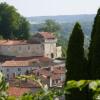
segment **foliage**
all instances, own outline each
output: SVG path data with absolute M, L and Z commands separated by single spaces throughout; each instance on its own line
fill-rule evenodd
M 29 39 L 30 36 L 29 31 L 30 27 L 29 29 L 29 24 L 27 20 L 23 17 L 21 17 L 20 20 L 19 28 L 15 33 L 15 37 L 18 39 L 22 39 L 20 40 L 27 39 L 25 40 Z
M 64 87 L 60 88 L 55 87 L 51 88 L 47 88 L 49 87 L 47 85 L 43 85 L 40 80 L 36 78 L 36 77 L 32 75 L 30 76 L 22 75 L 19 77 L 17 77 L 17 79 L 21 79 L 23 80 L 28 79 L 32 80 L 36 82 L 40 85 L 41 90 L 38 91 L 33 94 L 34 93 L 26 93 L 20 97 L 18 98 L 19 97 L 9 96 L 7 95 L 6 91 L 8 87 L 8 83 L 5 82 L 4 76 L 0 73 L 0 100 L 54 100 L 54 98 L 58 98 L 62 96 L 64 96 L 64 94 L 66 94 L 70 95 L 72 91 L 72 89 L 77 89 L 81 92 L 84 88 L 88 86 L 89 90 L 91 90 L 93 94 L 93 100 L 100 100 L 100 80 L 78 80 L 80 81 L 71 80 L 67 82 L 66 83 Z
M 76 23 L 73 30 L 69 40 L 67 52 L 67 56 L 66 65 L 67 73 L 66 77 L 67 75 L 66 79 L 69 80 L 73 80 L 73 79 L 75 80 L 86 79 L 86 60 L 84 54 L 84 47 L 83 49 L 84 41 L 84 36 L 80 25 L 78 24 L 80 23 Z
M 6 91 L 8 87 L 8 83 L 6 83 L 5 79 L 1 72 L 0 73 L 0 100 L 4 100 L 7 99 L 7 95 L 8 96 L 6 92 Z
M 48 19 L 49 20 L 46 20 L 42 28 L 39 29 L 39 31 L 50 32 L 54 32 L 52 33 L 57 32 L 61 29 L 60 28 L 59 24 L 52 20 Z
M 16 100 L 16 97 L 12 96 L 8 96 L 7 99 L 8 100 Z
M 36 78 L 37 77 L 30 75 L 32 76 L 21 75 L 21 76 L 16 78 L 24 80 L 25 79 L 27 79 L 33 80 L 34 81 L 38 83 L 36 84 L 39 84 L 41 88 L 41 90 L 36 92 L 37 93 L 31 94 L 33 93 L 26 93 L 18 99 L 23 100 L 54 100 L 54 98 L 58 98 L 64 96 L 65 94 L 69 95 L 73 92 L 71 91 L 75 89 L 79 90 L 82 95 L 83 95 L 82 92 L 86 87 L 93 93 L 93 100 L 100 100 L 100 80 L 81 80 L 77 81 L 73 80 L 67 81 L 64 87 L 60 88 L 55 87 L 51 88 L 47 88 L 49 87 L 47 85 L 43 85 L 40 80 Z
M 69 40 L 67 52 L 66 67 L 67 71 L 66 76 L 66 81 L 71 80 L 77 80 L 86 79 L 87 75 L 87 71 L 86 66 L 87 62 L 85 58 L 84 51 L 84 46 L 83 48 L 84 44 L 84 36 L 83 32 L 79 23 L 76 23 L 73 30 Z M 69 95 L 66 95 L 66 99 L 71 100 L 76 99 L 80 99 L 82 97 L 82 100 L 85 100 L 86 98 L 86 96 L 83 97 L 85 98 L 83 98 L 79 90 L 75 89 L 71 91 L 73 92 L 72 93 L 69 97 Z M 86 95 L 85 91 L 81 91 L 85 94 L 83 95 Z
M 21 39 L 17 37 L 16 38 L 16 34 L 21 35 L 21 38 L 23 34 L 20 32 L 24 32 L 28 34 L 29 32 L 29 28 L 28 27 L 29 23 L 25 20 L 25 18 L 22 17 L 13 6 L 11 6 L 5 3 L 0 3 L 0 36 L 1 34 L 4 39 Z M 16 33 L 18 32 L 21 34 Z M 23 18 L 24 20 L 22 20 Z M 24 39 L 24 36 L 23 37 Z
M 37 91 L 37 92 L 33 94 L 31 93 L 27 93 L 20 97 L 21 99 L 22 100 L 53 100 L 53 98 L 57 98 L 55 97 L 62 95 L 63 92 L 60 91 L 62 90 L 57 88 L 49 89 L 47 85 L 42 83 L 41 80 L 32 75 L 29 76 L 25 75 L 20 75 L 22 76 L 18 76 L 17 79 L 23 79 L 21 80 L 29 79 L 35 81 L 40 87 L 40 91 Z
M 88 68 L 89 66 L 88 71 L 88 73 L 90 73 L 89 77 L 90 76 L 89 78 L 92 79 L 99 79 L 100 77 L 100 60 L 99 62 L 100 58 L 100 9 L 99 7 L 97 14 L 95 18 L 93 27 L 91 35 L 91 40 L 89 50 L 89 56 L 88 54 L 89 63 Z

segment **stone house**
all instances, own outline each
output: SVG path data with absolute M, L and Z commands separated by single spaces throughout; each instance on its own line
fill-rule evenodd
M 43 50 L 43 46 L 41 45 L 42 44 L 35 41 L 34 43 L 30 43 L 29 41 L 23 40 L 0 40 L 0 54 L 3 55 L 11 56 L 22 57 L 38 56 L 43 56 L 44 51 Z
M 0 55 L 14 56 L 19 57 L 23 57 L 38 56 L 42 56 L 52 58 L 56 58 L 61 57 L 62 53 L 61 51 L 61 47 L 57 47 L 56 45 L 57 41 L 57 39 L 52 33 L 44 32 L 40 32 L 34 35 L 33 36 L 30 40 L 26 41 L 28 40 L 0 40 Z
M 41 67 L 50 66 L 49 63 L 50 65 L 51 59 L 44 57 L 15 57 L 11 59 L 0 63 L 0 71 L 3 72 L 4 76 L 5 74 L 6 79 L 10 79 L 9 80 L 16 78 L 14 77 L 20 75 L 30 74 L 32 70 L 37 69 Z
M 40 42 L 43 46 L 44 50 L 44 54 L 42 54 L 46 57 L 53 58 L 58 58 L 62 56 L 62 53 L 61 46 L 56 47 L 58 46 L 56 45 L 57 43 L 57 38 L 52 34 L 54 33 L 44 32 L 38 32 L 37 34 L 33 35 L 32 39 L 30 40 L 35 40 L 33 41 L 38 40 L 38 42 Z
M 26 61 L 5 61 L 5 62 L 1 64 L 0 71 L 4 74 L 6 79 L 9 80 L 13 79 L 17 76 L 22 75 L 28 74 L 27 73 L 32 71 L 34 68 L 32 65 L 32 62 Z

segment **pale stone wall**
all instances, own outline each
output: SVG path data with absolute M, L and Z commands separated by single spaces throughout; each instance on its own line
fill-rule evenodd
M 38 37 L 33 37 L 36 38 L 37 41 L 37 39 L 41 42 L 38 44 L 26 44 L 12 45 L 0 45 L 0 54 L 3 55 L 14 56 L 19 57 L 23 57 L 38 56 L 43 56 L 51 58 L 54 58 L 61 57 L 62 54 L 61 47 L 57 47 L 56 45 L 57 41 L 56 37 L 55 39 L 45 39 Z
M 13 56 L 23 57 L 34 56 L 43 56 L 44 52 L 44 48 L 42 44 L 29 44 L 25 45 L 12 45 L 0 46 L 0 54 L 4 55 Z
M 55 48 L 57 48 L 57 58 L 63 57 L 62 56 L 62 48 L 63 47 L 59 46 Z
M 53 58 L 56 58 L 56 44 L 57 40 L 56 39 L 54 40 L 45 40 L 44 47 L 44 56 L 51 58 L 52 58 L 53 55 Z
M 52 58 L 52 57 L 51 57 L 53 53 L 53 57 L 54 55 L 53 59 L 54 58 L 56 58 L 56 44 L 52 44 L 46 43 L 48 44 L 44 44 L 45 52 L 44 53 L 46 54 L 43 54 L 47 57 Z

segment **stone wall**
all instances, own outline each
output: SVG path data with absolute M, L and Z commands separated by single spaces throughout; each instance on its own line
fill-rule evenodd
M 44 52 L 44 48 L 42 44 L 29 44 L 25 45 L 12 45 L 0 46 L 0 54 L 3 55 L 13 56 L 22 57 L 35 56 L 43 56 Z
M 57 58 L 63 57 L 62 56 L 62 48 L 63 47 L 59 46 L 55 48 L 57 48 Z

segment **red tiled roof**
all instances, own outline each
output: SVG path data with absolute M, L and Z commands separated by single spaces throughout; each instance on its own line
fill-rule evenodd
M 18 67 L 22 66 L 20 67 L 25 66 L 32 66 L 32 62 L 28 61 L 4 61 L 6 62 L 2 63 L 2 66 L 6 67 L 4 66 L 9 67 L 9 66 L 12 67 L 20 66 Z
M 55 68 L 53 68 L 53 71 L 50 71 L 50 67 L 49 69 L 43 68 L 42 69 L 38 69 L 36 72 L 36 70 L 32 72 L 37 73 L 38 71 L 39 75 L 40 76 L 41 76 L 45 78 L 49 78 L 47 77 L 51 76 L 53 80 L 60 79 L 61 78 L 61 74 L 65 74 L 65 72 L 66 71 Z
M 22 81 L 15 79 L 11 80 L 9 80 L 9 83 L 11 87 L 13 86 L 15 86 L 13 87 L 18 86 L 22 88 L 40 88 L 39 84 L 37 84 L 37 82 L 31 80 L 23 81 Z
M 14 67 L 19 66 L 32 66 L 34 62 L 35 63 L 40 64 L 40 63 L 44 63 L 48 62 L 46 63 L 51 62 L 51 59 L 50 58 L 39 56 L 41 57 L 15 57 L 10 60 L 6 60 L 3 64 L 2 62 L 2 66 L 10 66 Z
M 58 74 L 64 74 L 66 72 L 64 70 L 58 69 L 57 68 L 53 70 L 53 73 Z
M 49 75 L 50 77 L 50 71 L 44 70 L 40 70 L 39 73 L 40 75 L 44 75 L 48 77 Z
M 13 87 L 9 87 L 7 91 L 9 96 L 16 96 L 17 97 L 23 95 L 25 93 L 29 92 L 31 90 L 29 88 L 25 88 Z
M 16 57 L 13 59 L 11 60 L 18 61 L 25 61 L 28 60 L 26 61 L 34 59 L 35 60 L 46 61 L 51 59 L 43 56 L 31 56 L 29 57 Z
M 18 45 L 27 44 L 27 40 L 0 40 L 0 45 Z
M 36 40 L 32 41 L 28 40 L 0 40 L 0 45 L 6 45 L 4 46 L 9 45 L 21 45 L 34 44 L 38 44 L 40 43 Z
M 40 35 L 44 37 L 42 38 L 49 39 L 55 39 L 55 35 L 54 37 L 53 33 L 47 32 L 39 32 Z
M 52 79 L 52 80 L 61 79 L 61 75 L 59 74 L 53 74 L 51 75 Z

